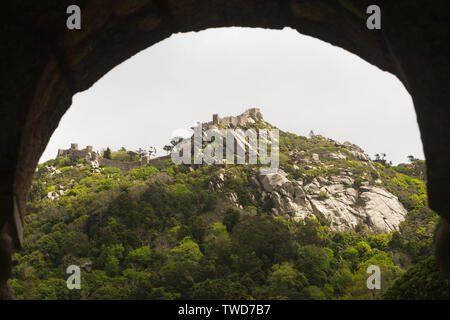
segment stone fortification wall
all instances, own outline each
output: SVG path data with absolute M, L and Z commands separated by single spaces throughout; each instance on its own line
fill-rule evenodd
M 244 126 L 250 122 L 258 121 L 258 120 L 262 121 L 263 117 L 261 112 L 259 108 L 252 108 L 247 110 L 243 113 L 237 116 L 233 116 L 221 117 L 217 114 L 213 114 L 213 121 L 206 123 L 207 126 L 212 125 L 218 125 L 220 124 L 229 127 L 234 128 L 240 126 Z
M 71 144 L 71 148 L 66 150 L 62 149 L 58 150 L 57 158 L 63 157 L 67 157 L 73 160 L 84 159 L 90 164 L 92 168 L 98 170 L 100 166 L 109 167 L 115 167 L 120 169 L 123 171 L 128 171 L 139 168 L 149 163 L 149 157 L 147 156 L 142 157 L 140 161 L 129 162 L 114 160 L 103 158 L 100 154 L 93 150 L 92 146 L 87 146 L 84 150 L 79 150 L 77 144 Z

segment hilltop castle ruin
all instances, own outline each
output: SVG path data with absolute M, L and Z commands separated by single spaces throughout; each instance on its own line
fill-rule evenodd
M 115 167 L 120 169 L 124 171 L 128 171 L 139 168 L 148 164 L 151 159 L 147 156 L 141 157 L 140 161 L 129 162 L 114 160 L 107 159 L 102 157 L 98 152 L 94 151 L 92 146 L 88 146 L 84 149 L 80 150 L 78 147 L 78 144 L 72 143 L 70 149 L 59 149 L 58 151 L 57 158 L 67 157 L 75 161 L 81 159 L 86 160 L 90 165 L 94 172 L 101 166 L 108 167 Z
M 250 108 L 241 114 L 237 116 L 229 116 L 221 118 L 218 114 L 213 114 L 213 118 L 210 122 L 203 124 L 208 127 L 212 125 L 218 126 L 222 125 L 228 128 L 235 128 L 239 126 L 245 126 L 249 123 L 253 123 L 256 121 L 263 121 L 263 116 L 259 108 Z
M 83 149 L 79 149 L 78 144 L 72 143 L 69 149 L 59 149 L 58 151 L 57 158 L 67 157 L 74 161 L 81 159 L 86 160 L 91 167 L 93 172 L 99 172 L 100 166 L 107 167 L 115 167 L 124 171 L 128 171 L 139 168 L 146 165 L 150 162 L 150 158 L 147 156 L 142 157 L 139 161 L 130 162 L 106 159 L 96 151 L 94 151 L 92 146 L 88 146 Z M 249 108 L 241 114 L 237 116 L 229 116 L 221 118 L 218 114 L 213 114 L 212 121 L 202 124 L 202 128 L 205 129 L 215 127 L 221 130 L 227 128 L 234 129 L 240 127 L 245 127 L 250 123 L 254 123 L 258 121 L 263 121 L 263 116 L 259 108 Z M 234 135 L 236 145 L 239 145 L 241 148 L 250 147 L 245 138 L 238 135 Z

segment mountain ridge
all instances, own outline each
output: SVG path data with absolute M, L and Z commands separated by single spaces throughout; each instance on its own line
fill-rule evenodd
M 328 146 L 328 152 L 321 155 L 325 162 L 322 162 L 318 153 L 311 153 L 310 157 L 304 156 L 307 150 L 287 146 L 290 165 L 296 170 L 304 168 L 308 171 L 333 169 L 338 166 L 338 172 L 334 171 L 327 176 L 318 176 L 308 183 L 305 178 L 289 179 L 287 174 L 281 167 L 278 172 L 266 176 L 256 175 L 256 179 L 251 179 L 251 185 L 257 189 L 262 201 L 267 197 L 273 202 L 272 212 L 276 215 L 291 219 L 301 219 L 319 214 L 324 218 L 330 220 L 332 230 L 340 231 L 348 228 L 354 229 L 360 224 L 367 224 L 371 230 L 378 232 L 391 232 L 397 230 L 400 222 L 404 220 L 407 211 L 394 195 L 382 187 L 382 180 L 365 179 L 368 174 L 378 176 L 374 163 L 361 147 L 347 141 L 343 143 L 318 135 L 309 139 L 320 140 Z M 234 143 L 246 150 L 247 156 L 252 150 L 253 146 L 247 141 L 244 133 L 233 129 L 276 128 L 264 120 L 261 110 L 257 108 L 251 108 L 237 116 L 219 117 L 216 113 L 212 117 L 212 121 L 202 124 L 203 139 L 207 130 L 218 130 L 222 136 L 226 137 L 226 130 L 231 131 Z M 69 157 L 72 161 L 85 160 L 90 164 L 92 173 L 100 173 L 101 167 L 116 167 L 126 171 L 139 168 L 151 163 L 149 156 L 142 156 L 137 161 L 127 162 L 115 160 L 105 159 L 90 146 L 78 151 L 78 144 L 72 144 L 70 149 L 58 151 L 57 158 Z M 357 165 L 368 166 L 361 177 L 360 186 L 356 186 L 354 177 L 357 173 L 339 163 L 353 157 Z M 239 206 L 239 200 L 236 194 L 231 194 L 230 198 L 235 206 Z M 47 197 L 54 199 L 60 195 L 53 190 Z M 330 152 L 334 146 L 336 152 Z M 225 142 L 224 149 L 228 148 Z
M 17 264 L 11 283 L 19 299 L 353 299 L 380 299 L 392 287 L 389 298 L 402 297 L 402 281 L 419 281 L 421 289 L 429 287 L 431 296 L 446 295 L 446 290 L 436 290 L 438 272 L 431 271 L 434 279 L 415 279 L 414 275 L 427 273 L 429 268 L 434 268 L 433 251 L 433 233 L 438 221 L 437 216 L 428 207 L 424 174 L 425 162 L 415 159 L 409 164 L 391 166 L 383 159 L 371 160 L 360 147 L 315 135 L 308 138 L 279 130 L 279 172 L 261 175 L 260 165 L 226 163 L 219 165 L 191 164 L 174 164 L 169 156 L 152 159 L 130 170 L 101 165 L 85 157 L 71 157 L 64 154 L 38 166 L 28 198 L 25 219 L 26 231 L 23 250 L 16 255 Z M 68 291 L 65 286 L 67 265 L 79 265 L 83 273 L 82 290 Z M 369 264 L 381 267 L 383 287 L 378 291 L 369 291 L 366 286 L 366 269 Z M 111 151 L 111 160 L 125 163 L 141 161 L 126 150 Z M 261 117 L 238 124 L 232 128 L 274 128 Z M 419 292 L 409 291 L 409 297 L 427 294 L 425 289 Z

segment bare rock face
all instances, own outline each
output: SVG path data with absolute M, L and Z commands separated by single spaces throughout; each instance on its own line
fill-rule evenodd
M 320 164 L 320 159 L 318 154 L 314 153 L 311 156 L 311 162 L 316 164 Z
M 366 162 L 370 161 L 370 160 L 369 156 L 362 152 L 357 151 L 353 150 L 351 150 L 350 153 L 356 158 L 361 161 L 366 161 Z
M 339 175 L 341 176 L 336 176 L 332 178 L 332 182 L 335 183 L 345 185 L 349 185 L 349 186 L 353 184 L 354 183 L 354 179 L 349 176 L 343 175 Z
M 262 175 L 261 183 L 264 190 L 264 191 L 268 192 L 272 192 L 275 188 L 282 186 L 284 184 L 289 181 L 286 177 L 285 174 L 279 172 L 279 173 L 270 174 L 263 176 Z
M 340 153 L 330 153 L 326 155 L 328 158 L 336 160 L 346 160 L 347 158 L 346 156 L 339 152 Z
M 61 172 L 60 170 L 53 166 L 46 166 L 39 170 L 42 170 L 42 172 L 47 173 L 49 177 L 57 174 L 60 174 Z
M 358 211 L 353 208 L 349 205 L 339 199 L 334 197 L 330 197 L 330 198 L 323 201 L 315 199 L 310 199 L 314 212 L 323 216 L 327 219 L 331 221 L 331 229 L 338 231 L 342 231 L 348 229 L 354 229 L 361 222 L 363 217 L 360 215 Z
M 360 187 L 362 192 L 360 196 L 366 203 L 365 208 L 365 213 L 366 213 L 370 223 L 374 228 L 382 230 L 393 231 L 397 229 L 400 222 L 404 220 L 407 213 L 407 211 L 394 195 L 384 189 L 377 187 Z
M 52 191 L 47 194 L 47 198 L 52 201 L 59 197 L 59 194 L 57 192 L 53 191 Z
M 264 176 L 259 176 L 259 180 L 251 177 L 252 185 L 260 190 L 262 198 L 268 197 L 272 200 L 273 206 L 272 210 L 276 215 L 285 217 L 292 220 L 297 220 L 320 215 L 330 221 L 332 230 L 339 231 L 354 229 L 360 224 L 366 224 L 372 232 L 387 233 L 398 229 L 399 224 L 405 219 L 407 211 L 395 196 L 386 190 L 376 186 L 361 186 L 358 190 L 353 187 L 354 180 L 348 172 L 343 172 L 339 175 L 328 178 L 320 177 L 314 178 L 311 182 L 303 186 L 301 181 L 292 181 L 287 178 L 285 172 L 281 172 Z
M 270 197 L 274 204 L 273 212 L 277 215 L 286 217 L 294 220 L 303 219 L 312 215 L 312 209 L 309 202 L 306 201 L 302 201 L 300 197 L 294 198 L 288 196 L 282 195 L 275 191 L 270 196 Z
M 87 271 L 87 272 L 91 272 L 94 265 L 94 263 L 92 261 L 88 260 L 81 264 L 81 268 Z
M 243 209 L 242 205 L 239 204 L 239 200 L 237 194 L 234 192 L 232 192 L 228 194 L 227 197 L 232 204 L 241 209 Z

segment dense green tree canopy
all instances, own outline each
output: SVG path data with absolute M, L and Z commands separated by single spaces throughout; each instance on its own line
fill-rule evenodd
M 224 181 L 220 188 L 211 188 L 211 183 L 221 172 L 220 166 L 197 166 L 175 165 L 168 160 L 153 161 L 151 165 L 127 172 L 114 168 L 102 168 L 95 174 L 85 161 L 60 158 L 40 165 L 30 190 L 25 219 L 25 248 L 16 255 L 17 265 L 10 281 L 18 299 L 353 299 L 448 298 L 447 284 L 439 280 L 433 257 L 433 239 L 438 217 L 428 208 L 423 162 L 417 160 L 394 167 L 378 162 L 375 169 L 359 165 L 352 158 L 335 162 L 355 172 L 355 183 L 363 183 L 356 177 L 365 175 L 370 181 L 381 179 L 384 186 L 398 197 L 409 213 L 397 232 L 389 234 L 374 234 L 363 227 L 343 232 L 332 231 L 329 222 L 319 215 L 304 220 L 294 221 L 273 215 L 271 202 L 260 198 L 249 181 L 258 168 L 250 166 L 227 166 Z M 317 136 L 307 138 L 280 132 L 281 165 L 290 177 L 311 181 L 315 177 L 328 175 L 339 169 L 309 169 L 294 167 L 287 154 L 293 149 L 324 154 L 337 150 L 335 146 Z M 66 286 L 66 267 L 77 264 L 82 269 L 81 290 L 68 290 Z M 382 290 L 368 290 L 366 285 L 368 265 L 377 265 L 381 268 Z M 109 152 L 111 159 L 134 160 L 134 155 L 125 151 Z M 55 166 L 61 173 L 49 175 L 44 166 Z M 46 195 L 60 189 L 65 191 L 51 201 Z M 229 202 L 231 192 L 238 198 L 237 203 Z

